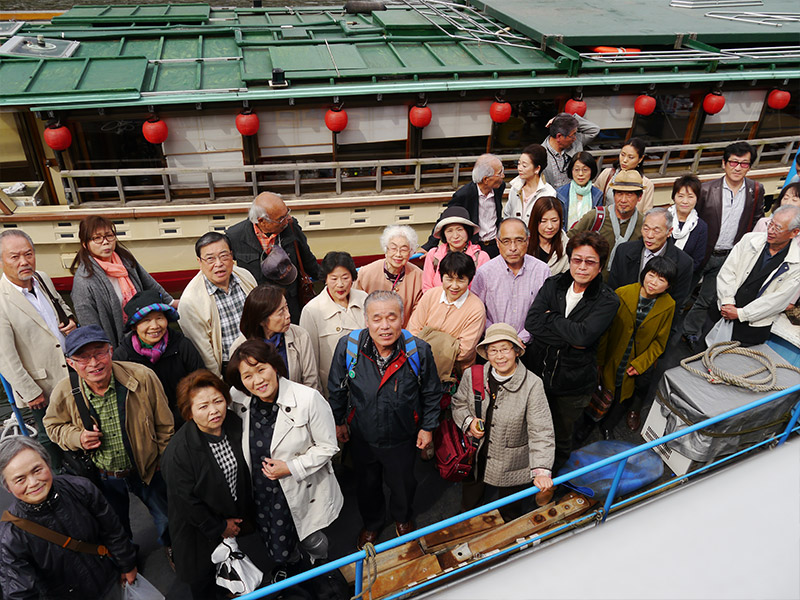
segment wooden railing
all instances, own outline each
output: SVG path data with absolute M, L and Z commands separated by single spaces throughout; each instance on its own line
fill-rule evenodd
M 332 189 L 337 196 L 347 192 L 385 194 L 456 189 L 468 177 L 476 156 L 430 158 L 284 163 L 227 167 L 208 166 L 188 168 L 153 168 L 62 170 L 60 175 L 71 204 L 78 205 L 90 194 L 99 196 L 103 203 L 125 203 L 133 198 L 167 203 L 187 199 L 193 202 L 247 200 L 265 190 L 278 191 L 296 198 L 308 193 L 330 194 Z M 721 150 L 731 142 L 722 142 L 648 147 L 645 163 L 645 174 L 657 177 L 689 172 L 697 174 L 709 169 L 719 170 Z M 789 165 L 800 141 L 800 135 L 748 140 L 758 150 L 752 168 Z M 602 170 L 604 160 L 608 164 L 618 155 L 619 149 L 591 150 Z M 221 183 L 214 178 L 225 174 L 241 175 L 241 181 L 234 183 Z M 199 176 L 208 184 L 178 183 L 178 177 Z M 127 183 L 122 178 L 143 178 L 152 178 L 161 183 Z M 500 154 L 500 159 L 514 166 L 519 154 Z M 115 185 L 97 185 L 96 178 L 109 178 Z M 517 171 L 511 167 L 506 173 L 513 176 Z

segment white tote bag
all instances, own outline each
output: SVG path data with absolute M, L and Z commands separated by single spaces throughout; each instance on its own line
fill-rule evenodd
M 705 341 L 709 348 L 717 343 L 724 342 L 730 342 L 733 332 L 734 321 L 720 318 L 706 336 Z
M 165 600 L 165 596 L 158 591 L 149 581 L 137 573 L 137 576 L 132 584 L 124 584 L 122 590 L 122 600 Z
M 256 567 L 253 563 L 239 548 L 236 538 L 231 537 L 223 540 L 212 553 L 211 560 L 216 566 L 216 584 L 236 594 L 248 593 L 258 589 L 263 578 L 263 572 Z

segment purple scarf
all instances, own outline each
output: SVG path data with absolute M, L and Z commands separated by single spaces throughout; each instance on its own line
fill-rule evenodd
M 151 363 L 155 364 L 162 356 L 166 348 L 168 341 L 168 332 L 165 332 L 163 338 L 153 346 L 150 346 L 140 340 L 140 339 L 135 332 L 132 336 L 132 344 L 136 353 L 149 359 Z

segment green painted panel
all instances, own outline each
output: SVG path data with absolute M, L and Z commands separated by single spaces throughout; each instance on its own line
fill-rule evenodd
M 365 63 L 369 68 L 378 68 L 395 69 L 404 67 L 400 60 L 391 50 L 388 44 L 378 43 L 372 44 L 363 44 L 359 45 L 359 49 L 361 56 Z
M 407 65 L 412 66 L 421 71 L 425 71 L 432 67 L 440 67 L 441 65 L 433 56 L 422 44 L 414 43 L 393 43 L 392 45 L 397 52 L 403 62 Z
M 38 60 L 0 60 L 0 81 L 2 81 L 2 95 L 15 95 L 24 93 L 41 62 Z
M 326 46 L 322 45 L 306 46 L 281 46 L 272 48 L 270 52 L 274 66 L 289 71 L 297 72 L 327 70 L 341 70 L 363 69 L 367 67 L 355 46 L 341 44 Z
M 207 4 L 193 3 L 181 4 L 122 5 L 104 6 L 77 5 L 62 15 L 53 18 L 52 22 L 57 25 L 72 24 L 92 25 L 96 24 L 129 23 L 133 21 L 140 23 L 162 24 L 173 23 L 203 23 L 208 21 L 210 14 L 210 8 Z
M 211 36 L 204 39 L 203 48 L 203 56 L 207 58 L 210 57 L 235 57 L 240 55 L 240 50 L 233 36 Z
M 120 43 L 108 43 L 107 41 L 95 42 L 81 42 L 76 51 L 71 57 L 75 58 L 104 57 L 115 57 L 119 55 Z M 141 56 L 141 53 L 136 54 Z
M 129 38 L 125 40 L 121 55 L 134 56 L 144 56 L 152 60 L 160 58 L 158 55 L 160 44 L 160 38 L 145 39 L 133 38 Z
M 280 29 L 280 34 L 281 38 L 285 40 L 300 39 L 309 39 L 309 30 L 305 28 L 301 27 L 288 27 Z
M 242 80 L 247 81 L 265 81 L 271 78 L 273 65 L 269 50 L 265 48 L 242 48 L 243 57 L 242 74 Z
M 141 89 L 141 85 L 144 78 L 148 62 L 142 58 L 128 57 L 130 58 L 117 58 L 109 60 L 91 60 L 80 83 L 79 91 L 106 91 L 132 89 Z
M 431 53 L 448 66 L 457 67 L 476 67 L 480 65 L 462 48 L 451 43 L 431 43 L 427 45 Z
M 201 85 L 203 89 L 220 89 L 239 88 L 243 87 L 241 79 L 238 61 L 228 61 L 224 62 L 208 62 L 203 64 Z
M 33 96 L 46 94 L 49 98 L 55 95 L 67 95 L 100 92 L 134 91 L 138 92 L 141 88 L 147 65 L 146 59 L 140 58 L 101 58 L 46 60 L 0 60 L 0 78 L 3 82 L 2 96 Z
M 173 91 L 194 90 L 198 89 L 198 63 L 165 63 L 158 66 L 156 81 L 152 91 Z
M 55 60 L 45 61 L 27 91 L 33 94 L 52 93 L 62 93 L 77 89 L 78 80 L 86 67 L 87 59 L 78 59 L 74 60 Z
M 266 26 L 270 23 L 264 14 L 254 14 L 252 15 L 238 15 L 238 24 L 245 26 Z
M 165 38 L 161 59 L 167 59 L 197 58 L 201 56 L 200 41 L 198 37 L 192 37 L 170 38 Z
M 437 24 L 442 27 L 449 30 L 455 28 L 448 21 L 436 16 L 431 17 L 434 22 L 417 12 L 409 10 L 387 10 L 373 12 L 373 19 L 375 23 L 384 27 L 389 31 L 412 30 L 438 30 Z

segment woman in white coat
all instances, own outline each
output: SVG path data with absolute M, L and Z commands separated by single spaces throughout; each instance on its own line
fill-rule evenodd
M 327 402 L 317 391 L 287 379 L 285 363 L 273 346 L 256 340 L 249 340 L 240 345 L 232 356 L 225 376 L 235 389 L 232 394 L 234 412 L 243 420 L 242 448 L 245 459 L 251 471 L 257 528 L 276 565 L 272 580 L 277 581 L 300 570 L 301 549 L 315 565 L 327 559 L 328 541 L 322 530 L 335 520 L 343 506 L 343 496 L 334 475 L 331 459 L 338 451 L 333 415 Z
M 518 175 L 510 182 L 508 200 L 503 210 L 503 218 L 514 217 L 522 219 L 524 223 L 528 223 L 534 205 L 540 197 L 548 196 L 555 197 L 557 193 L 552 186 L 545 182 L 544 171 L 547 165 L 547 153 L 543 146 L 536 144 L 531 144 L 523 150 L 518 161 Z

